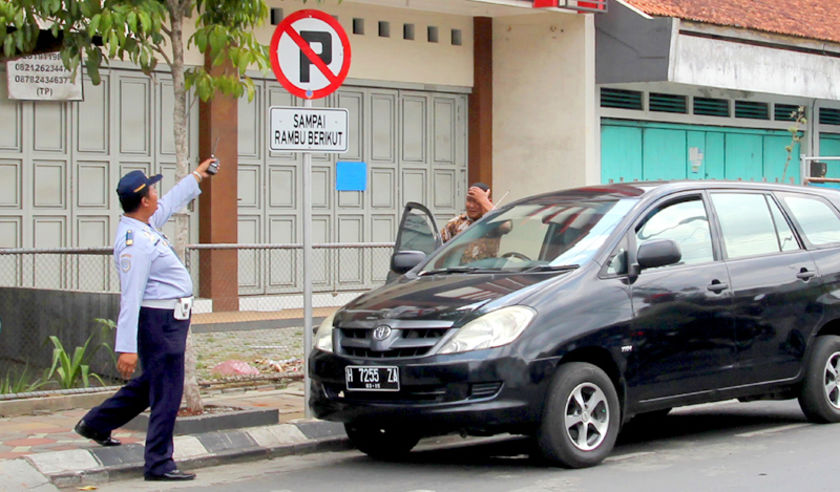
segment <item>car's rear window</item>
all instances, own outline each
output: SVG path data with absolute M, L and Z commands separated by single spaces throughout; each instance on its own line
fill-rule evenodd
M 800 195 L 785 194 L 783 199 L 801 228 L 808 242 L 816 246 L 836 243 L 840 243 L 840 218 L 830 204 L 820 198 Z

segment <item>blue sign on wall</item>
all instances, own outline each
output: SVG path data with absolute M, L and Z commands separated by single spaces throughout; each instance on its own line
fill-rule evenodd
M 365 162 L 338 161 L 336 164 L 336 189 L 339 191 L 365 191 L 367 183 L 367 167 Z

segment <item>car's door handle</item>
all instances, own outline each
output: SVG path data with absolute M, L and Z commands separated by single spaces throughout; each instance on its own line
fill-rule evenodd
M 707 284 L 707 290 L 711 291 L 715 293 L 719 293 L 728 288 L 728 284 L 721 282 L 717 280 L 713 280 L 708 286 Z
M 810 271 L 803 267 L 797 275 L 796 273 L 796 277 L 804 281 L 807 281 L 812 278 L 816 276 L 816 272 Z

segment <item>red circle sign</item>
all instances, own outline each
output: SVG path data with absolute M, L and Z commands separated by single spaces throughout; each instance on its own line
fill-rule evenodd
M 276 28 L 271 41 L 269 54 L 273 70 L 278 81 L 291 93 L 303 99 L 315 99 L 325 97 L 339 88 L 349 72 L 351 53 L 349 40 L 344 30 L 335 18 L 324 12 L 311 9 L 305 9 L 293 13 L 284 19 Z

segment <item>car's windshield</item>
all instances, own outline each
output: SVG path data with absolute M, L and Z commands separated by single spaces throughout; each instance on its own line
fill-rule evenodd
M 573 268 L 589 261 L 620 221 L 639 199 L 635 197 L 618 197 L 614 194 L 590 196 L 555 194 L 513 204 L 490 214 L 455 237 L 430 258 L 419 273 L 423 275 L 444 272 L 516 271 Z

